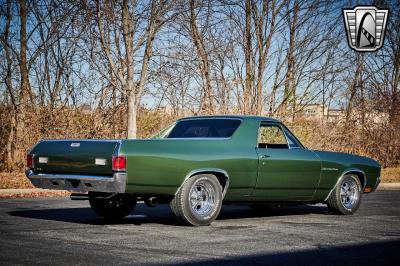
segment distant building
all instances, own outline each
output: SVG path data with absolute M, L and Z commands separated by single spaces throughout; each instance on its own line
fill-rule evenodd
M 332 108 L 327 110 L 327 114 L 326 115 L 327 121 L 332 122 L 340 122 L 345 120 L 346 114 L 346 110 L 342 109 L 336 109 Z
M 318 121 L 322 121 L 324 119 L 329 122 L 339 123 L 345 121 L 347 113 L 344 108 L 329 108 L 325 107 L 321 104 L 307 104 L 302 106 L 301 105 L 301 110 L 300 115 L 304 118 L 308 120 Z M 365 113 L 365 117 L 366 121 L 376 123 L 374 124 L 379 124 L 383 123 L 387 121 L 388 117 L 387 113 L 375 110 L 367 110 Z M 352 120 L 357 124 L 361 120 L 362 114 L 360 108 L 353 108 L 352 113 Z
M 311 120 L 317 120 L 321 121 L 324 117 L 325 116 L 326 118 L 327 113 L 327 109 L 326 107 L 324 108 L 323 104 L 308 104 L 301 106 L 302 111 L 301 114 L 304 118 Z

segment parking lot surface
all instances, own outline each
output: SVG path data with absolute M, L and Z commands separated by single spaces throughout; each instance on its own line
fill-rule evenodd
M 258 265 L 397 265 L 400 258 L 400 191 L 379 191 L 364 196 L 362 204 L 357 213 L 351 216 L 339 216 L 330 214 L 325 204 L 311 205 L 289 206 L 282 208 L 273 208 L 264 212 L 257 212 L 244 205 L 224 205 L 219 218 L 209 227 L 190 227 L 177 225 L 169 206 L 165 205 L 149 208 L 140 202 L 132 214 L 119 223 L 108 223 L 96 217 L 86 201 L 72 201 L 68 198 L 5 199 L 0 200 L 0 264 L 5 265 L 25 264 L 58 265 L 80 264 L 85 265 L 135 265 L 139 264 L 162 265 L 243 265 L 247 264 Z

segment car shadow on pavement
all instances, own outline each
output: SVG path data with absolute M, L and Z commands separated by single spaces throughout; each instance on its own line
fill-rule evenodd
M 328 245 L 318 246 L 308 249 L 277 252 L 270 252 L 241 256 L 232 256 L 220 258 L 202 260 L 179 263 L 169 264 L 164 263 L 161 265 L 199 266 L 197 265 L 216 265 L 220 266 L 229 265 L 302 265 L 310 266 L 319 265 L 361 265 L 365 266 L 370 265 L 398 265 L 400 258 L 400 239 L 391 240 L 363 243 L 358 243 L 342 245 Z
M 250 208 L 246 205 L 241 204 L 235 205 L 228 205 L 224 206 L 217 220 L 239 219 L 248 218 L 270 217 L 285 216 L 303 215 L 310 214 L 326 214 L 330 212 L 326 206 L 318 205 L 305 205 L 307 204 L 287 205 L 279 206 L 262 209 L 254 209 Z
M 138 203 L 133 213 L 123 219 L 115 221 L 106 220 L 96 217 L 95 213 L 88 207 L 76 207 L 68 208 L 46 209 L 24 210 L 12 211 L 8 213 L 13 216 L 38 219 L 75 223 L 97 225 L 120 224 L 131 224 L 135 225 L 148 224 L 180 225 L 174 216 L 168 205 L 159 205 L 155 207 L 148 207 L 142 203 Z M 276 207 L 263 210 L 254 210 L 244 205 L 239 205 L 233 204 L 231 205 L 224 205 L 217 220 L 237 220 L 245 218 L 252 218 L 286 216 L 313 214 L 324 214 L 328 213 L 328 208 L 321 206 L 303 205 L 291 206 L 287 206 L 280 208 Z

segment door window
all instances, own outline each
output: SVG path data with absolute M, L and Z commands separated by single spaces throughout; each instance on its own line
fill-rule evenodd
M 258 148 L 284 149 L 288 149 L 289 147 L 285 136 L 281 128 L 277 125 L 261 125 L 260 127 L 258 139 Z

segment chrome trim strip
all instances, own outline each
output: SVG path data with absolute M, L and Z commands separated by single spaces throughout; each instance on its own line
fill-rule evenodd
M 133 141 L 135 140 L 146 141 L 156 141 L 173 140 L 229 140 L 233 138 L 231 137 L 198 137 L 195 137 L 191 138 L 163 138 L 145 139 L 129 139 Z
M 234 117 L 218 116 L 199 116 L 195 117 L 190 117 L 178 119 L 177 122 L 181 121 L 196 120 L 200 120 L 217 119 L 236 120 L 240 120 L 242 123 L 243 119 L 243 118 L 238 117 Z
M 39 188 L 61 190 L 66 190 L 76 192 L 85 192 L 92 191 L 105 192 L 124 193 L 126 188 L 126 173 L 116 173 L 112 176 L 98 176 L 86 175 L 64 174 L 55 174 L 35 173 L 31 170 L 27 170 L 26 175 L 35 187 Z M 77 184 L 72 185 L 74 181 L 78 181 Z
M 121 139 L 42 139 L 38 142 L 47 141 L 60 142 L 64 141 L 81 142 L 100 142 L 98 141 L 105 142 L 120 142 L 123 140 Z
M 52 179 L 69 179 L 78 180 L 91 181 L 96 180 L 101 181 L 105 181 L 109 182 L 110 180 L 113 181 L 113 178 L 108 176 L 92 176 L 84 175 L 64 174 L 48 174 L 40 173 L 36 174 L 31 171 L 28 175 L 28 178 L 33 178 Z
M 340 182 L 344 177 L 347 174 L 353 172 L 357 172 L 362 174 L 363 178 L 363 182 L 364 184 L 362 188 L 362 192 L 363 192 L 366 185 L 366 175 L 364 171 L 357 169 L 349 169 L 342 173 L 342 174 L 338 179 L 333 188 L 332 188 L 327 196 L 324 201 L 327 201 L 331 194 L 335 189 Z
M 193 119 L 237 119 L 246 120 L 250 119 L 263 120 L 267 120 L 271 122 L 281 122 L 280 120 L 270 117 L 266 116 L 248 115 L 236 115 L 222 114 L 220 115 L 206 115 L 194 116 L 184 117 L 177 120 L 177 121 Z

